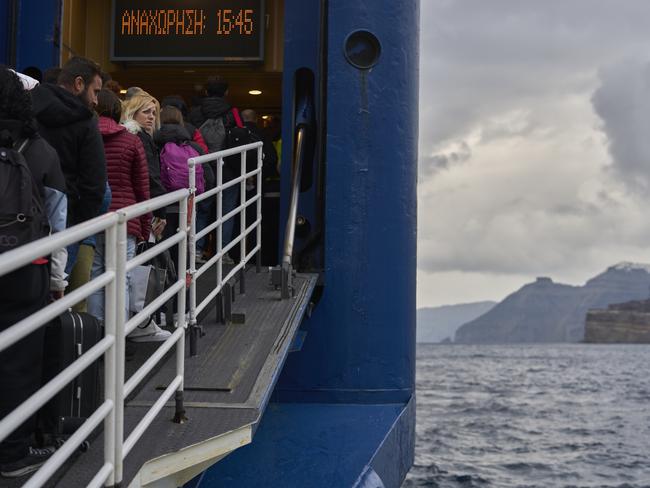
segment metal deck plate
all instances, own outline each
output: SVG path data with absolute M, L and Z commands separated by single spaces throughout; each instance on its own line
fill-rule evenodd
M 180 480 L 189 479 L 233 450 L 248 443 L 263 412 L 296 331 L 305 313 L 317 279 L 316 275 L 297 275 L 294 283 L 296 292 L 293 299 L 279 301 L 279 291 L 270 289 L 268 272 L 258 274 L 250 269 L 246 274 L 246 295 L 239 295 L 239 286 L 233 311 L 246 313 L 245 324 L 217 325 L 215 311 L 210 312 L 203 323 L 205 334 L 199 341 L 198 356 L 186 358 L 185 368 L 186 376 L 185 406 L 188 423 L 176 424 L 171 421 L 174 411 L 171 403 L 164 409 L 125 460 L 123 486 L 145 486 L 157 479 L 165 479 L 169 487 Z M 125 408 L 125 433 L 130 432 L 161 393 L 160 388 L 168 384 L 174 373 L 175 356 L 170 352 L 160 368 L 143 382 L 142 387 L 130 397 Z M 103 438 L 100 433 L 93 441 L 89 451 L 78 455 L 60 471 L 49 486 L 69 487 L 86 486 L 103 463 Z M 146 360 L 157 345 L 138 344 L 137 358 L 127 363 L 127 376 Z M 21 486 L 28 478 L 14 481 L 0 479 L 0 486 Z M 199 294 L 205 296 L 207 291 L 201 290 Z

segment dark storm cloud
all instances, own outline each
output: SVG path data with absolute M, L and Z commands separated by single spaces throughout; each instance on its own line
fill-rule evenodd
M 420 157 L 420 173 L 421 177 L 427 177 L 439 171 L 446 170 L 455 165 L 468 161 L 471 157 L 471 150 L 468 144 L 464 140 L 458 144 L 457 150 L 448 151 L 444 153 L 440 153 L 429 156 L 424 155 Z
M 600 71 L 600 85 L 592 99 L 594 107 L 603 122 L 603 129 L 608 138 L 608 146 L 612 159 L 612 170 L 616 177 L 623 181 L 630 190 L 646 195 L 650 184 L 650 63 L 627 60 L 606 67 Z
M 561 94 L 581 91 L 591 82 L 598 63 L 619 58 L 622 44 L 627 44 L 629 49 L 645 36 L 650 22 L 650 5 L 644 0 L 630 0 L 620 3 L 609 0 L 562 0 L 548 1 L 496 0 L 423 0 L 421 27 L 421 140 L 440 142 L 461 139 L 491 115 L 536 105 Z

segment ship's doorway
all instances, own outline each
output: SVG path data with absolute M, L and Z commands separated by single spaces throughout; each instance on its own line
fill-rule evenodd
M 74 55 L 81 55 L 96 60 L 124 92 L 130 87 L 140 87 L 161 101 L 170 95 L 181 96 L 189 110 L 199 104 L 205 93 L 205 85 L 210 77 L 222 76 L 230 84 L 226 100 L 238 110 L 253 109 L 258 117 L 257 124 L 277 149 L 281 148 L 282 88 L 284 48 L 284 0 L 248 0 L 243 2 L 198 0 L 184 3 L 181 11 L 175 2 L 163 1 L 91 0 L 62 0 L 61 64 Z M 271 266 L 278 263 L 280 243 L 280 172 L 265 180 L 263 207 L 263 264 Z M 241 12 L 242 5 L 247 13 L 254 12 L 254 28 L 261 33 L 257 59 L 235 59 L 232 55 L 246 50 L 237 44 L 247 42 L 245 35 L 237 36 L 238 23 L 243 22 L 243 14 L 239 17 L 231 12 Z M 198 48 L 190 48 L 201 38 L 202 48 L 209 44 L 208 34 L 215 35 L 215 19 L 218 14 L 222 31 L 226 12 L 232 20 L 231 27 L 232 31 L 222 49 L 208 50 L 200 53 Z M 195 33 L 202 29 L 202 36 L 183 36 L 183 30 Z M 195 59 L 197 54 L 213 56 L 217 60 Z M 200 15 L 203 25 L 196 26 L 196 15 Z M 239 25 L 242 34 L 249 27 Z M 180 28 L 181 14 L 185 17 Z M 288 162 L 282 166 L 289 168 Z

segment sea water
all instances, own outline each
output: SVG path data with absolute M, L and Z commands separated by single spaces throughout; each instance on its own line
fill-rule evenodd
M 425 345 L 417 346 L 417 429 L 415 462 L 403 487 L 650 487 L 650 346 L 640 345 L 454 345 Z

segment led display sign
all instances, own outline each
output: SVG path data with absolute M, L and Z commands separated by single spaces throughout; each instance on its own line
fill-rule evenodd
M 111 59 L 115 61 L 261 61 L 263 57 L 264 22 L 263 0 L 189 0 L 185 1 L 171 0 L 112 0 L 112 34 Z

